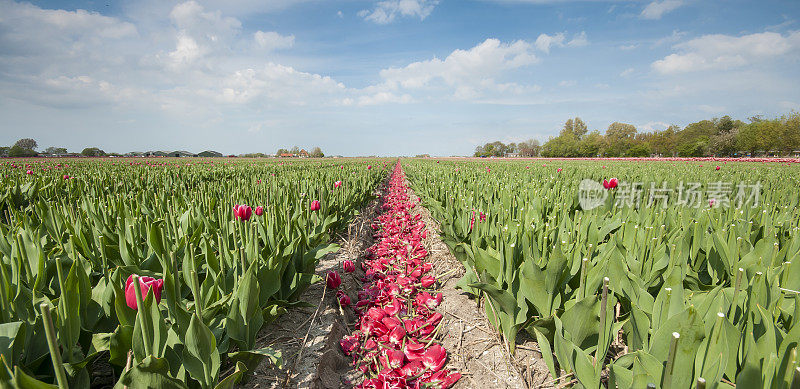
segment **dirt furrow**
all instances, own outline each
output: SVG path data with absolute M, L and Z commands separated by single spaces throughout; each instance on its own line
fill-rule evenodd
M 421 200 L 409 189 L 412 197 L 420 203 L 415 209 L 420 214 L 427 227 L 428 235 L 422 242 L 430 254 L 429 260 L 433 265 L 433 271 L 436 276 L 447 275 L 440 280 L 443 302 L 437 309 L 444 314 L 446 322 L 443 328 L 443 345 L 450 353 L 449 367 L 460 372 L 464 376 L 453 388 L 552 388 L 549 372 L 536 343 L 521 334 L 514 356 L 509 355 L 486 317 L 484 312 L 468 294 L 454 287 L 464 273 L 463 266 L 450 251 L 439 235 L 439 224 L 421 204 Z

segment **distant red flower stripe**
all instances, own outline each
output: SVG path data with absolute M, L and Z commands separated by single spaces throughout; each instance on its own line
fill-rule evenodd
M 431 269 L 432 265 L 424 260 L 429 256 L 422 243 L 427 234 L 420 215 L 412 215 L 411 211 L 416 205 L 409 197 L 403 171 L 398 162 L 390 179 L 388 193 L 383 199 L 382 212 L 372 225 L 376 243 L 368 249 L 367 259 L 362 265 L 366 273 L 363 288 L 359 293 L 355 309 L 360 318 L 355 332 L 339 341 L 344 354 L 353 357 L 353 364 L 368 377 L 356 388 L 448 388 L 460 379 L 460 374 L 443 368 L 447 360 L 447 351 L 434 340 L 443 316 L 434 310 L 442 302 L 442 295 L 429 289 L 437 284 L 434 276 L 426 275 Z

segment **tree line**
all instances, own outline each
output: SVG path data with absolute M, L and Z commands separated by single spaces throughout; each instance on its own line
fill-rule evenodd
M 33 157 L 41 155 L 39 154 L 54 155 L 79 155 L 74 153 L 68 153 L 67 149 L 62 147 L 48 147 L 41 153 L 37 152 L 38 144 L 33 138 L 24 138 L 18 140 L 13 146 L 7 147 L 0 147 L 0 157 Z M 95 147 L 87 147 L 79 154 L 85 156 L 103 156 L 108 155 L 102 150 Z
M 305 151 L 305 149 L 301 149 L 297 146 L 293 146 L 292 148 L 288 150 L 283 148 L 278 149 L 275 156 L 280 156 L 290 154 L 294 156 L 305 156 L 317 158 L 321 158 L 326 156 L 320 147 L 315 147 L 309 152 Z
M 652 156 L 671 157 L 699 157 L 710 156 L 725 157 L 791 155 L 800 149 L 800 112 L 793 113 L 770 119 L 759 116 L 750 117 L 747 122 L 735 120 L 728 116 L 695 122 L 683 128 L 673 125 L 661 131 L 639 132 L 634 125 L 618 122 L 611 123 L 603 135 L 597 130 L 589 132 L 586 124 L 578 117 L 566 121 L 558 136 L 552 137 L 542 145 L 534 139 L 519 143 L 504 144 L 498 141 L 476 147 L 474 156 L 481 157 L 516 155 L 523 157 L 644 157 Z
M 79 156 L 94 157 L 115 156 L 119 157 L 126 156 L 184 157 L 222 157 L 224 154 L 211 150 L 207 150 L 197 154 L 186 151 L 163 151 L 131 152 L 124 154 L 112 153 L 108 153 L 101 149 L 96 147 L 89 147 L 85 148 L 79 153 L 70 153 L 66 148 L 60 147 L 49 147 L 41 152 L 37 152 L 38 144 L 36 140 L 29 138 L 24 138 L 17 141 L 13 146 L 7 147 L 0 147 L 0 157 L 15 157 L 13 158 L 44 156 Z M 325 156 L 320 147 L 314 147 L 309 153 L 295 145 L 291 150 L 281 149 L 278 150 L 277 155 L 286 154 L 290 154 L 296 156 L 306 156 L 320 158 Z M 260 153 L 248 153 L 239 155 L 241 157 L 272 157 L 271 155 Z

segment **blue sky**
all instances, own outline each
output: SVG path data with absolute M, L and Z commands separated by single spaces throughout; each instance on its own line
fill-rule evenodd
M 327 154 L 356 155 L 467 155 L 479 144 L 495 140 L 510 142 L 534 138 L 543 142 L 557 133 L 567 117 L 581 116 L 593 130 L 603 131 L 613 121 L 627 122 L 644 132 L 727 114 L 743 120 L 752 115 L 778 116 L 800 108 L 800 1 L 751 1 L 663 0 L 655 1 L 469 0 L 224 0 L 32 1 L 0 0 L 0 144 L 10 144 L 22 136 L 35 138 L 41 147 L 62 146 L 76 152 L 89 145 L 115 152 L 186 149 L 192 151 L 211 149 L 226 153 L 273 152 L 279 147 L 322 147 Z

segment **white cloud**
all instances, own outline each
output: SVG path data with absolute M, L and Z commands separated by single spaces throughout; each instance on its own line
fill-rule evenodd
M 535 42 L 536 48 L 542 52 L 549 53 L 550 47 L 555 46 L 563 47 L 565 39 L 565 33 L 558 33 L 552 36 L 544 33 L 538 36 Z
M 357 105 L 362 106 L 376 105 L 388 103 L 397 103 L 404 104 L 413 102 L 413 98 L 408 94 L 397 95 L 393 93 L 384 91 L 368 95 L 360 96 Z
M 373 10 L 362 10 L 357 15 L 368 21 L 374 22 L 378 24 L 387 24 L 393 22 L 398 16 L 411 17 L 417 17 L 422 21 L 431 14 L 436 5 L 438 5 L 439 0 L 385 0 L 377 2 Z
M 661 1 L 654 1 L 648 4 L 643 10 L 640 15 L 641 18 L 648 19 L 660 19 L 663 15 L 672 11 L 678 8 L 685 3 L 681 0 L 663 0 Z
M 245 36 L 241 34 L 241 22 L 218 11 L 208 10 L 196 1 L 182 2 L 161 13 L 163 24 L 156 30 L 147 30 L 144 40 L 134 25 L 118 19 L 84 11 L 56 11 L 43 9 L 31 4 L 0 0 L 0 67 L 5 70 L 0 76 L 0 98 L 8 98 L 51 107 L 94 107 L 102 105 L 134 106 L 138 109 L 152 109 L 176 113 L 200 113 L 204 115 L 220 115 L 224 105 L 250 105 L 255 112 L 264 112 L 280 107 L 312 104 L 316 106 L 335 105 L 349 94 L 359 94 L 329 77 L 300 71 L 290 66 L 272 63 L 264 65 L 263 52 L 292 47 L 295 36 L 261 31 Z
M 258 47 L 267 51 L 290 48 L 294 45 L 295 39 L 294 35 L 283 36 L 275 32 L 270 32 L 258 31 L 254 33 L 254 41 Z
M 450 91 L 452 97 L 464 100 L 478 98 L 489 92 L 523 93 L 527 88 L 512 82 L 501 82 L 497 80 L 506 77 L 511 70 L 536 63 L 539 59 L 534 55 L 532 45 L 525 41 L 520 40 L 509 43 L 503 43 L 496 39 L 488 39 L 480 44 L 468 50 L 455 50 L 443 60 L 436 58 L 429 60 L 412 63 L 402 68 L 390 68 L 382 70 L 380 74 L 384 81 L 382 86 L 391 90 L 403 89 L 444 88 Z
M 577 85 L 577 81 L 575 80 L 564 80 L 560 82 L 559 81 L 559 86 L 562 87 L 569 87 Z
M 580 47 L 585 46 L 589 44 L 585 31 L 581 31 L 580 33 L 576 34 L 575 35 L 572 40 L 570 40 L 567 44 L 568 46 L 573 47 Z
M 738 67 L 769 60 L 789 54 L 800 52 L 800 31 L 784 35 L 772 32 L 757 33 L 738 37 L 720 34 L 706 35 L 672 46 L 678 53 L 671 54 L 658 61 L 652 62 L 652 68 L 661 74 L 670 74 L 715 69 L 726 69 Z
M 192 37 L 188 36 L 184 33 L 179 33 L 175 50 L 169 53 L 171 61 L 169 65 L 174 69 L 180 69 L 191 64 L 201 57 L 207 50 L 199 45 Z
M 573 38 L 567 42 L 565 33 L 557 33 L 553 35 L 544 34 L 540 34 L 537 38 L 534 44 L 537 49 L 548 54 L 551 47 L 562 47 L 566 46 L 573 47 L 579 47 L 588 45 L 588 40 L 585 31 L 580 31 L 582 32 L 574 34 Z
M 620 73 L 621 78 L 622 77 L 626 77 L 630 75 L 634 72 L 634 68 L 628 68 L 626 69 Z
M 684 38 L 688 34 L 685 31 L 673 30 L 670 35 L 659 39 L 655 41 L 651 47 L 654 48 L 664 45 L 671 44 L 678 42 Z
M 220 11 L 206 11 L 203 6 L 192 0 L 191 0 L 175 6 L 170 13 L 170 18 L 174 25 L 179 29 L 195 35 L 200 36 L 210 41 L 217 41 L 224 37 L 230 37 L 237 34 L 241 28 L 241 23 L 237 18 L 223 16 Z
M 639 132 L 649 132 L 660 131 L 664 130 L 671 125 L 668 123 L 657 121 L 652 121 L 638 126 Z
M 638 46 L 638 44 L 631 44 L 627 45 L 620 45 L 619 48 L 620 50 L 627 51 L 636 49 Z

